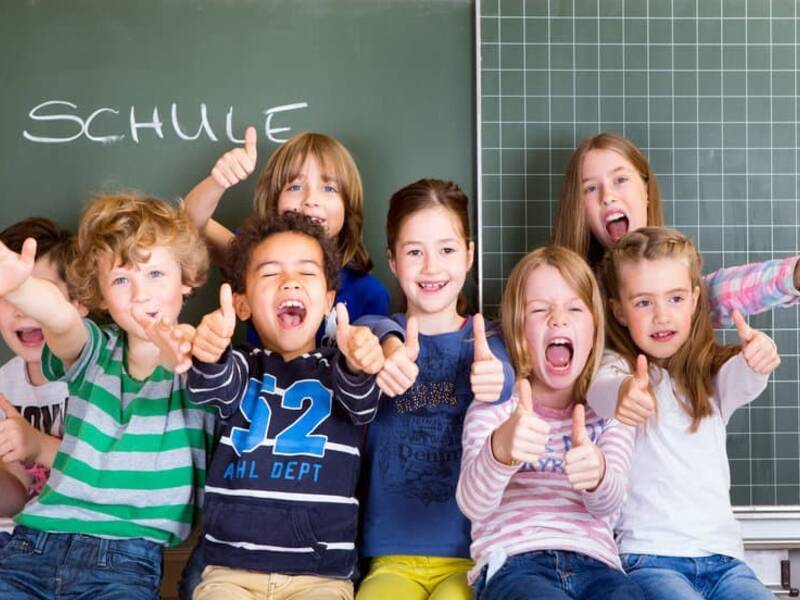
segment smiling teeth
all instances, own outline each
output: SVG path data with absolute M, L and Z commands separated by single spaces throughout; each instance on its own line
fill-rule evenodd
M 289 308 L 304 308 L 304 304 L 299 301 L 295 300 L 286 300 L 281 302 L 278 308 L 280 309 Z
M 439 289 L 440 289 L 446 285 L 446 282 L 430 283 L 426 283 L 420 282 L 419 285 L 421 288 L 430 290 Z

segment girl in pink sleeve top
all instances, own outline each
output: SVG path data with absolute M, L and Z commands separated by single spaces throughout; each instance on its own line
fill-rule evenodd
M 496 404 L 472 403 L 464 423 L 462 465 L 457 490 L 457 503 L 472 522 L 471 554 L 477 566 L 468 574 L 477 598 L 517 598 L 538 597 L 571 599 L 642 598 L 641 591 L 622 572 L 611 526 L 625 498 L 634 430 L 611 419 L 603 419 L 584 405 L 585 393 L 599 363 L 603 347 L 603 319 L 598 285 L 585 262 L 575 252 L 556 246 L 545 246 L 530 253 L 515 267 L 508 281 L 502 304 L 502 327 L 519 380 L 518 391 L 508 402 Z

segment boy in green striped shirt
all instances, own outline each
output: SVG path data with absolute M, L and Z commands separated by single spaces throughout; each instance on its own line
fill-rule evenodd
M 128 195 L 98 197 L 86 208 L 78 230 L 76 258 L 69 266 L 68 275 L 78 300 L 88 308 L 107 313 L 113 323 L 104 327 L 82 317 L 54 285 L 31 276 L 36 242 L 28 239 L 19 255 L 0 244 L 0 296 L 41 324 L 47 344 L 42 355 L 43 372 L 49 380 L 65 379 L 70 391 L 63 440 L 44 490 L 15 520 L 18 524 L 10 541 L 0 552 L 0 596 L 44 598 L 107 594 L 128 598 L 158 598 L 161 575 L 162 546 L 178 544 L 188 536 L 205 477 L 206 455 L 213 429 L 213 414 L 189 402 L 183 380 L 164 363 L 157 347 L 149 341 L 142 325 L 153 321 L 176 322 L 185 296 L 205 280 L 208 262 L 206 249 L 193 225 L 182 212 L 159 200 Z

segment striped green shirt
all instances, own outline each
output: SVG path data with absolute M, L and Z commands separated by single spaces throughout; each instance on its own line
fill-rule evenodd
M 76 362 L 65 373 L 63 363 L 45 347 L 42 357 L 44 375 L 51 380 L 63 379 L 68 383 L 69 395 L 62 443 L 56 456 L 49 480 L 39 497 L 28 505 L 15 519 L 18 524 L 50 532 L 77 533 L 116 538 L 142 538 L 168 545 L 176 545 L 188 536 L 205 479 L 206 457 L 211 445 L 215 417 L 209 410 L 190 403 L 183 378 L 159 366 L 145 381 L 132 378 L 125 368 L 127 346 L 125 334 L 117 326 L 101 327 L 86 319 L 88 340 Z

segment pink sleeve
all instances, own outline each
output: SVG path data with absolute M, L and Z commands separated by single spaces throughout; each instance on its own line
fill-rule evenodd
M 512 396 L 508 401 L 498 404 L 486 404 L 479 402 L 472 402 L 465 419 L 462 437 L 462 457 L 461 470 L 456 491 L 456 499 L 460 509 L 470 520 L 475 521 L 483 519 L 500 505 L 505 489 L 513 475 L 518 471 L 520 465 L 511 466 L 500 463 L 494 458 L 491 447 L 491 435 L 496 428 L 504 422 L 517 406 L 517 396 Z

